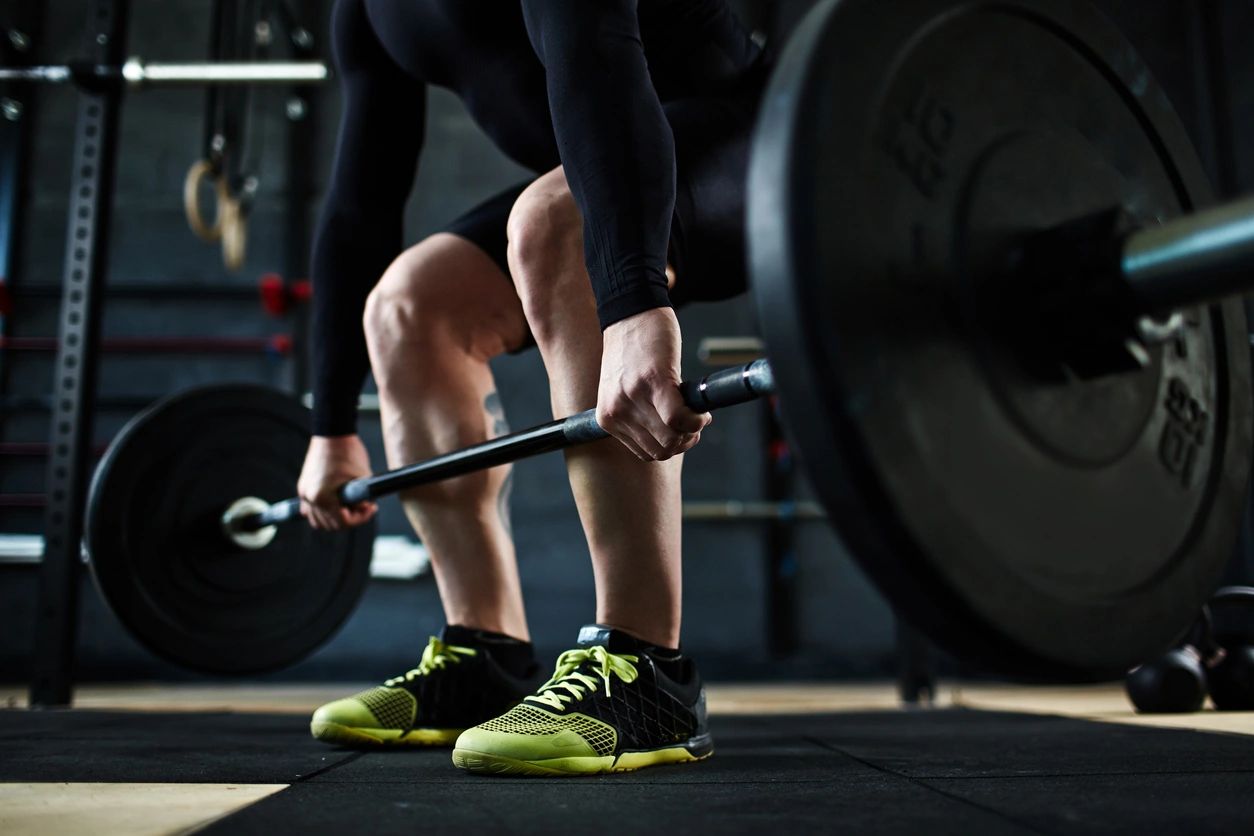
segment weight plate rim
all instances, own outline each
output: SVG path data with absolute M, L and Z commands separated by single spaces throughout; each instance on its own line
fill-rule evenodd
M 858 12 L 858 0 L 828 0 L 812 10 L 785 51 L 768 88 L 754 142 L 749 175 L 751 200 L 747 212 L 752 282 L 775 372 L 781 378 L 785 429 L 807 455 L 802 459 L 836 523 L 836 531 L 860 566 L 905 618 L 915 620 L 941 644 L 996 671 L 1019 677 L 1088 681 L 1121 677 L 1123 666 L 1092 666 L 1045 656 L 993 628 L 942 576 L 901 525 L 878 525 L 867 520 L 898 520 L 897 513 L 866 451 L 853 442 L 859 435 L 839 401 L 840 386 L 832 369 L 825 368 L 829 336 L 803 317 L 810 299 L 798 278 L 798 263 L 817 263 L 817 245 L 807 246 L 807 235 L 817 240 L 814 218 L 802 217 L 800 207 L 814 207 L 815 176 L 801 165 L 807 145 L 826 138 L 811 129 L 821 119 L 814 112 L 831 105 L 815 96 L 822 76 L 816 55 L 830 50 L 841 34 L 835 21 L 850 9 Z M 1048 22 L 1085 46 L 1118 81 L 1121 92 L 1131 88 L 1130 73 L 1149 71 L 1121 33 L 1089 3 L 1048 4 L 1037 0 L 1007 0 L 993 4 Z M 1177 171 L 1176 193 L 1200 206 L 1211 202 L 1210 189 L 1182 124 L 1155 80 L 1135 102 L 1137 114 L 1160 148 L 1159 156 Z M 1223 405 L 1228 455 L 1247 473 L 1251 454 L 1249 434 L 1236 424 L 1247 407 L 1236 403 L 1244 387 L 1231 391 L 1232 382 L 1249 384 L 1248 355 L 1231 349 L 1244 343 L 1239 302 L 1227 302 L 1218 320 L 1228 349 L 1216 371 L 1230 396 Z M 847 79 L 839 97 L 843 114 L 855 113 L 852 123 L 878 112 L 882 90 Z M 947 14 L 972 5 L 947 0 L 917 0 L 894 12 L 930 26 Z M 834 437 L 798 417 L 816 403 L 822 408 L 813 415 L 844 423 Z M 860 136 L 834 140 L 856 160 L 863 141 Z M 1137 56 L 1116 70 L 1102 55 Z M 892 56 L 894 60 L 909 47 L 903 39 Z M 811 380 L 833 381 L 830 386 L 809 387 Z M 788 395 L 809 390 L 808 395 L 790 402 Z M 1194 596 L 1200 606 L 1206 596 L 1200 588 Z M 825 454 L 822 463 L 810 454 L 815 449 Z M 790 331 L 771 323 L 796 323 Z M 825 184 L 839 193 L 841 182 Z M 843 32 L 857 30 L 843 20 Z M 916 24 L 915 35 L 929 27 Z M 808 111 L 801 103 L 819 103 Z
M 206 655 L 196 660 L 181 654 L 148 636 L 143 620 L 119 605 L 118 582 L 107 570 L 103 571 L 95 553 L 100 543 L 109 541 L 107 521 L 103 519 L 108 503 L 102 488 L 109 480 L 118 462 L 133 454 L 132 447 L 155 418 L 197 402 L 226 403 L 267 398 L 276 410 L 282 410 L 281 420 L 295 427 L 308 428 L 309 410 L 288 394 L 269 386 L 246 382 L 226 382 L 190 387 L 170 394 L 155 401 L 128 420 L 114 437 L 98 463 L 90 481 L 84 529 L 89 574 L 99 596 L 130 637 L 156 657 L 183 669 L 205 674 L 237 677 L 268 673 L 287 668 L 306 659 L 335 636 L 356 609 L 369 578 L 370 548 L 364 544 L 373 543 L 376 523 L 372 520 L 355 531 L 349 564 L 342 576 L 347 581 L 346 596 L 331 599 L 342 603 L 326 612 L 326 620 L 308 622 L 321 625 L 315 632 L 319 637 L 295 657 L 249 664 L 222 658 L 220 663 Z

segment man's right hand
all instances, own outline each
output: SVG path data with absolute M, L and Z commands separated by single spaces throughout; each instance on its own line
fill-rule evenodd
M 297 492 L 301 502 L 301 513 L 315 530 L 339 530 L 364 524 L 377 513 L 377 503 L 365 502 L 350 507 L 342 504 L 337 495 L 339 488 L 349 481 L 371 475 L 369 455 L 358 435 L 332 437 L 316 436 L 312 438 L 298 483 Z

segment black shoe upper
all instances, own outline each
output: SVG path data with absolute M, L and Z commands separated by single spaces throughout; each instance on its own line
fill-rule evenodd
M 600 647 L 615 655 L 627 656 L 637 675 L 630 683 L 612 671 L 606 672 L 602 663 L 591 657 L 583 660 L 574 671 L 594 679 L 598 687 L 577 687 L 578 697 L 568 688 L 549 689 L 562 679 L 552 680 L 523 702 L 556 714 L 580 713 L 604 722 L 618 730 L 616 754 L 628 750 L 647 750 L 684 743 L 708 733 L 704 690 L 695 666 L 689 658 L 667 653 L 660 659 L 658 650 L 620 631 L 594 626 L 581 630 L 579 648 L 583 650 Z M 561 696 L 562 708 L 557 710 L 550 700 L 541 699 L 547 692 Z
M 425 671 L 418 668 L 386 682 L 387 687 L 404 689 L 414 697 L 417 706 L 411 728 L 461 728 L 473 726 L 507 711 L 535 689 L 541 680 L 540 667 L 533 661 L 525 675 L 517 676 L 496 660 L 491 642 L 464 628 L 448 627 L 442 633 L 441 640 L 444 644 L 472 650 L 472 655 L 453 650 L 446 661 Z

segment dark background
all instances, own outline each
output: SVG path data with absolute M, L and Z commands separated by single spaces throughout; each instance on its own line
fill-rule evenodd
M 312 96 L 299 119 L 290 118 L 291 91 L 274 87 L 256 93 L 253 135 L 261 150 L 259 194 L 251 218 L 247 265 L 236 275 L 225 271 L 216 250 L 192 237 L 182 217 L 183 175 L 201 153 L 205 93 L 196 89 L 147 90 L 127 96 L 123 110 L 109 269 L 110 282 L 252 287 L 263 272 L 305 276 L 308 228 L 318 210 L 338 119 L 338 90 L 329 83 Z M 895 667 L 893 615 L 823 525 L 800 525 L 795 552 L 797 646 L 785 654 L 767 616 L 767 548 L 762 525 L 690 523 L 685 531 L 685 643 L 714 678 L 882 675 Z M 1220 194 L 1237 194 L 1254 188 L 1254 83 L 1248 37 L 1254 30 L 1254 4 L 1240 0 L 1107 0 L 1101 2 L 1142 53 L 1188 126 Z M 56 332 L 57 300 L 21 293 L 22 288 L 58 282 L 62 265 L 76 94 L 71 88 L 44 86 L 21 98 L 17 119 L 28 140 L 19 180 L 0 184 L 20 191 L 8 284 L 14 295 L 13 313 L 0 320 L 0 334 L 48 337 Z M 559 455 L 518 465 L 513 508 L 533 638 L 546 654 L 569 644 L 578 625 L 593 618 L 591 572 Z M 378 678 L 404 669 L 443 620 L 430 575 L 411 581 L 373 580 L 356 614 L 329 644 L 280 678 Z M 480 135 L 455 97 L 438 90 L 431 95 L 428 139 L 407 217 L 407 240 L 414 242 L 501 187 L 524 176 Z M 96 441 L 103 445 L 141 404 L 182 388 L 222 380 L 247 380 L 294 388 L 300 380 L 291 360 L 258 353 L 238 356 L 106 356 L 101 365 Z M 155 301 L 112 298 L 106 305 L 105 336 L 259 336 L 291 333 L 295 322 L 266 316 L 254 301 Z M 756 498 L 763 496 L 762 413 L 752 406 L 722 413 L 684 468 L 689 499 Z M 208 56 L 209 0 L 134 0 L 127 52 L 155 61 L 192 61 Z M 82 679 L 187 677 L 150 656 L 123 632 L 90 585 L 84 584 L 78 662 Z M 48 436 L 48 414 L 35 403 L 50 387 L 53 355 L 0 350 L 0 442 L 38 442 Z M 71 0 L 0 0 L 0 35 L 19 21 L 32 36 L 27 62 L 62 62 L 75 57 L 85 23 L 85 4 Z M 0 682 L 25 679 L 32 655 L 36 566 L 0 563 Z M 43 522 L 39 508 L 14 507 L 13 496 L 41 494 L 45 462 L 37 456 L 0 455 L 0 534 L 39 533 Z M 498 361 L 498 383 L 513 427 L 548 420 L 546 383 L 535 353 Z M 744 299 L 682 311 L 689 374 L 701 368 L 694 351 L 701 336 L 753 334 L 752 308 Z M 744 0 L 736 5 L 747 20 L 779 43 L 811 3 L 807 0 Z M 295 2 L 324 57 L 328 1 Z M 381 532 L 408 533 L 396 500 L 382 502 Z M 361 425 L 377 466 L 383 465 L 377 421 L 366 415 Z

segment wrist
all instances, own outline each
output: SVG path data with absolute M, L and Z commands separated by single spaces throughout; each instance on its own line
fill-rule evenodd
M 620 320 L 605 328 L 603 334 L 607 336 L 650 327 L 662 326 L 671 327 L 678 323 L 673 307 L 655 307 L 640 312 Z
M 653 283 L 621 293 L 609 299 L 598 299 L 598 318 L 603 331 L 622 321 L 652 310 L 671 309 L 671 302 L 664 278 L 660 283 Z
M 311 446 L 332 450 L 354 447 L 360 444 L 359 436 L 355 434 L 345 434 L 343 435 L 314 435 L 311 439 Z

